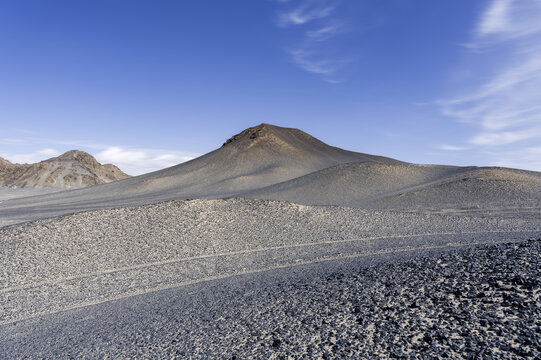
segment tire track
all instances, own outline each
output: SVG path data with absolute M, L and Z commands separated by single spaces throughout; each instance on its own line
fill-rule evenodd
M 2 306 L 0 314 L 0 325 L 44 315 L 120 299 L 123 298 L 200 282 L 294 266 L 299 266 L 326 261 L 333 261 L 350 258 L 366 258 L 375 256 L 449 249 L 490 243 L 514 241 L 540 235 L 541 232 L 497 232 L 450 233 L 407 235 L 388 237 L 379 237 L 287 245 L 261 249 L 250 249 L 233 253 L 213 254 L 109 270 L 18 287 L 6 288 L 0 292 L 0 302 Z
M 462 232 L 458 233 L 454 232 L 423 233 L 419 234 L 381 236 L 373 237 L 367 237 L 354 239 L 332 240 L 294 244 L 289 244 L 271 247 L 249 249 L 237 251 L 221 253 L 207 254 L 189 257 L 178 258 L 162 261 L 149 263 L 145 263 L 83 274 L 32 283 L 23 284 L 4 288 L 0 288 L 0 294 L 8 292 L 46 285 L 52 285 L 67 281 L 101 275 L 109 274 L 131 270 L 133 270 L 185 261 L 233 255 L 248 254 L 260 252 L 284 249 L 302 248 L 312 246 L 327 245 L 365 241 L 400 239 L 406 239 L 422 237 L 444 236 L 453 235 L 451 236 L 472 235 L 516 234 L 521 237 L 526 234 L 535 234 L 541 230 L 534 231 L 478 231 Z

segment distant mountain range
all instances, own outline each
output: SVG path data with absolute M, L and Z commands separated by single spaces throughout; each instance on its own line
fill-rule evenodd
M 74 189 L 87 187 L 112 182 L 130 177 L 114 165 L 110 164 L 101 165 L 93 156 L 85 152 L 77 150 L 71 150 L 59 156 L 33 164 L 14 164 L 5 159 L 0 158 L 0 186 L 14 188 L 19 188 L 28 187 L 50 189 Z

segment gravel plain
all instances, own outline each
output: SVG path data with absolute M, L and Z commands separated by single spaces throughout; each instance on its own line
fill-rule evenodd
M 30 188 L 11 188 L 0 186 L 0 203 L 11 199 L 27 197 L 39 195 L 48 194 L 59 191 L 60 190 L 52 189 Z M 0 222 L 0 225 L 2 225 L 2 222 Z
M 0 352 L 6 358 L 212 358 L 235 359 L 258 358 L 278 359 L 287 358 L 394 358 L 417 359 L 449 358 L 466 359 L 538 359 L 541 355 L 541 238 L 527 241 L 457 248 L 451 251 L 415 252 L 403 257 L 358 257 L 271 270 L 188 285 L 11 323 L 0 325 Z
M 367 210 L 335 206 L 307 206 L 287 202 L 230 198 L 218 200 L 195 199 L 113 209 L 98 210 L 0 227 L 0 358 L 157 358 L 180 357 L 207 358 L 279 358 L 287 355 L 296 358 L 355 358 L 360 354 L 384 357 L 391 354 L 440 354 L 442 350 L 418 338 L 418 332 L 430 329 L 431 335 L 452 309 L 440 306 L 455 306 L 455 311 L 477 311 L 472 299 L 484 290 L 491 295 L 476 301 L 494 305 L 488 314 L 506 314 L 507 304 L 522 301 L 519 310 L 537 319 L 528 331 L 518 314 L 510 314 L 509 321 L 495 324 L 514 336 L 519 330 L 532 338 L 539 320 L 539 241 L 523 242 L 541 236 L 540 214 L 533 209 L 524 212 L 463 214 Z M 488 347 L 492 354 L 515 352 L 499 345 L 508 336 L 496 335 L 461 314 L 463 323 L 450 322 L 445 338 L 448 355 L 475 353 L 483 343 L 461 342 L 457 339 L 497 337 L 498 345 Z M 520 274 L 516 289 L 504 287 L 508 274 Z M 529 356 L 537 351 L 534 343 L 519 347 Z M 459 250 L 489 244 L 497 247 L 490 250 Z M 457 286 L 464 298 L 445 292 Z M 507 344 L 513 349 L 524 342 L 520 338 Z M 429 297 L 435 291 L 441 298 L 441 304 Z M 503 268 L 501 251 L 510 264 Z M 512 241 L 527 245 L 500 245 Z M 484 288 L 491 271 L 496 273 Z M 392 298 L 392 306 L 381 303 Z M 434 260 L 448 265 L 435 266 Z
M 285 202 L 237 199 L 174 201 L 150 205 L 86 212 L 0 228 L 0 243 L 3 250 L 0 256 L 0 303 L 0 324 L 31 317 L 208 279 L 324 260 L 402 250 L 437 248 L 507 239 L 522 239 L 539 234 L 539 220 L 534 217 L 495 218 L 483 216 L 456 216 L 365 210 L 341 207 L 304 206 Z

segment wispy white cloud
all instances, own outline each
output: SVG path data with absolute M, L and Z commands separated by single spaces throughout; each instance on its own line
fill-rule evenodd
M 131 175 L 139 175 L 169 167 L 188 161 L 200 155 L 199 154 L 165 149 L 147 148 L 136 148 L 114 145 L 110 145 L 82 140 L 70 141 L 63 140 L 54 143 L 72 148 L 83 149 L 94 155 L 101 164 L 111 163 L 117 166 L 125 172 Z
M 277 23 L 280 28 L 293 28 L 293 31 L 300 32 L 300 39 L 294 47 L 286 50 L 291 56 L 293 63 L 303 70 L 320 76 L 322 80 L 331 83 L 338 83 L 343 80 L 337 74 L 351 59 L 338 53 L 332 40 L 345 31 L 344 21 L 340 19 L 335 15 L 339 0 L 301 0 L 299 1 L 287 1 L 286 9 L 279 14 Z
M 145 149 L 129 149 L 116 146 L 111 146 L 96 154 L 96 159 L 102 163 L 111 163 L 117 166 L 130 175 L 138 175 L 173 166 L 189 160 L 194 159 L 193 155 L 176 152 L 164 152 L 163 150 Z
M 537 138 L 541 138 L 541 129 L 537 127 L 538 128 L 529 128 L 513 131 L 487 132 L 483 132 L 476 135 L 470 138 L 469 141 L 471 144 L 481 146 L 501 146 L 510 144 L 518 142 L 524 140 Z
M 122 147 L 112 146 L 96 154 L 96 158 L 101 162 L 120 164 L 130 163 L 130 164 L 142 161 L 148 158 L 148 154 L 146 152 L 138 150 L 129 150 L 121 148 Z
M 10 145 L 15 144 L 20 144 L 24 143 L 24 140 L 20 139 L 12 138 L 1 138 L 0 140 L 0 144 Z
M 494 154 L 494 159 L 490 165 L 496 166 L 518 168 L 529 170 L 540 171 L 541 169 L 541 146 L 533 147 L 526 147 L 513 150 L 501 151 Z
M 504 40 L 511 40 L 532 35 L 541 31 L 541 22 L 539 16 L 541 5 L 540 0 L 493 0 L 482 15 L 476 30 L 478 38 L 478 42 L 486 41 L 489 36 L 496 36 L 496 41 Z
M 284 12 L 279 15 L 279 26 L 299 25 L 306 24 L 314 20 L 322 19 L 328 17 L 333 11 L 336 5 L 334 2 L 326 1 L 320 1 L 308 0 L 299 6 L 291 10 Z
M 46 159 L 57 156 L 61 154 L 60 152 L 54 149 L 48 148 L 43 148 L 45 149 L 40 149 L 33 152 L 16 154 L 2 154 L 2 158 L 3 157 L 13 163 L 26 164 L 34 163 L 39 162 Z
M 511 7 L 513 0 L 496 0 L 491 3 L 482 16 L 477 28 L 477 33 L 483 36 L 503 32 L 508 29 L 510 25 L 508 17 Z
M 290 52 L 292 56 L 295 63 L 305 70 L 316 74 L 325 75 L 329 75 L 334 73 L 337 69 L 337 62 L 326 59 L 319 59 L 314 51 L 303 49 L 297 49 Z
M 308 31 L 306 33 L 307 38 L 317 42 L 324 41 L 328 40 L 344 31 L 343 25 L 339 23 L 332 24 L 328 24 L 314 30 Z
M 438 149 L 448 151 L 460 151 L 467 150 L 470 148 L 468 147 L 461 146 L 447 145 L 442 145 L 438 146 Z
M 176 165 L 192 159 L 198 155 L 174 151 L 159 149 L 138 149 L 115 146 L 98 145 L 94 146 L 84 146 L 80 144 L 72 147 L 89 152 L 92 155 L 102 164 L 111 163 L 117 166 L 125 172 L 131 175 L 138 175 L 158 170 Z M 8 160 L 13 163 L 36 163 L 57 156 L 70 149 L 65 149 L 61 151 L 51 148 L 43 148 L 32 152 L 22 153 L 2 153 L 0 156 Z M 73 142 L 68 142 L 71 147 Z
M 518 154 L 518 151 L 509 151 L 509 146 L 513 146 L 517 149 L 526 147 L 526 142 L 541 141 L 541 0 L 493 0 L 482 14 L 476 27 L 473 41 L 470 47 L 476 50 L 478 58 L 486 62 L 487 68 L 497 63 L 495 70 L 485 81 L 480 83 L 471 90 L 453 98 L 444 100 L 438 102 L 444 115 L 452 117 L 462 122 L 470 123 L 478 133 L 465 140 L 469 145 L 480 148 L 491 148 L 491 156 L 498 156 L 497 147 L 504 148 L 508 158 L 511 153 Z

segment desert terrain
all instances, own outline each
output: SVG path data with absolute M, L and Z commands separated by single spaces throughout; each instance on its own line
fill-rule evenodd
M 92 156 L 84 151 L 72 150 L 58 156 L 32 164 L 15 164 L 0 157 L 0 201 L 21 197 L 25 197 L 50 193 L 68 189 L 78 189 L 127 178 L 130 177 L 113 164 L 101 164 Z
M 509 168 L 412 164 L 385 157 L 347 151 L 326 144 L 299 130 L 261 124 L 231 137 L 215 151 L 167 169 L 84 188 L 42 193 L 34 196 L 6 197 L 0 204 L 0 353 L 6 358 L 300 358 L 539 358 L 541 351 L 541 173 Z M 28 184 L 40 185 L 33 179 L 26 179 Z

